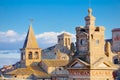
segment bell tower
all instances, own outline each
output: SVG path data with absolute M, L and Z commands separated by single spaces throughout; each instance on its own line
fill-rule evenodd
M 76 41 L 77 55 L 80 55 L 78 56 L 83 58 L 82 59 L 86 61 L 91 64 L 92 64 L 98 59 L 102 56 L 104 56 L 104 52 L 105 54 L 104 49 L 105 42 L 104 39 L 104 32 L 105 28 L 101 26 L 95 26 L 95 19 L 96 19 L 92 14 L 92 10 L 90 7 L 88 10 L 88 14 L 85 18 L 85 27 L 79 26 L 81 27 L 76 27 Z
M 20 50 L 21 52 L 21 64 L 24 66 L 32 66 L 37 65 L 37 63 L 41 61 L 41 50 L 38 46 L 34 33 L 33 28 L 32 30 L 32 25 L 30 25 L 26 38 L 22 49 Z
M 70 35 L 66 33 L 62 33 L 61 35 L 58 35 L 58 44 L 59 44 L 68 48 L 69 49 L 70 49 L 71 41 L 71 35 Z

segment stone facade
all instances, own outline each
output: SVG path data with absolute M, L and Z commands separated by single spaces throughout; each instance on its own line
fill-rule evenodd
M 116 28 L 112 30 L 112 50 L 115 52 L 120 52 L 120 28 Z
M 68 65 L 69 77 L 70 80 L 114 80 L 113 73 L 117 68 L 117 66 L 113 64 L 113 55 L 112 55 L 110 43 L 108 41 L 105 45 L 104 34 L 104 30 L 106 29 L 102 26 L 95 26 L 95 19 L 96 19 L 92 14 L 92 9 L 88 9 L 88 16 L 85 17 L 85 27 L 79 26 L 81 27 L 76 27 L 76 45 L 77 51 L 75 57 Z
M 64 33 L 58 36 L 58 44 L 59 44 L 68 48 L 69 49 L 70 49 L 71 41 L 71 35 L 67 34 L 68 33 Z
M 62 57 L 63 56 L 66 56 L 66 57 L 71 53 L 70 49 L 71 43 L 71 35 L 67 33 L 63 32 L 65 33 L 63 33 L 60 35 L 58 35 L 57 39 L 58 37 L 58 43 L 57 44 L 53 46 L 42 50 L 42 59 L 58 59 L 57 56 L 58 58 L 58 54 L 56 53 L 60 53 Z M 66 55 L 66 54 L 67 54 L 68 55 Z M 67 59 L 68 59 L 68 58 L 67 57 Z

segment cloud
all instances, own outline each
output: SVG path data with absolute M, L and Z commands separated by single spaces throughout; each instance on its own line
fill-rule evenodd
M 71 35 L 72 37 L 72 41 L 75 42 L 75 34 L 74 34 L 67 32 L 63 31 L 61 32 L 45 32 L 41 34 L 36 35 L 36 37 L 38 41 L 40 48 L 41 46 L 45 48 L 46 48 L 54 45 L 57 44 L 57 40 L 58 42 L 57 37 L 57 36 L 63 33 L 66 33 Z M 44 46 L 45 45 L 47 46 Z
M 20 34 L 12 30 L 9 30 L 5 32 L 0 31 L 0 42 L 1 46 L 0 44 L 0 49 L 5 49 L 5 48 L 9 49 L 13 49 L 18 48 L 16 49 L 22 48 L 26 35 L 26 33 L 24 34 Z M 72 41 L 75 42 L 75 34 L 70 33 L 65 31 L 60 31 L 62 32 L 46 32 L 39 34 L 35 35 L 40 48 L 46 48 L 54 45 L 57 44 L 57 36 L 65 32 L 66 33 L 70 34 L 72 37 Z M 2 46 L 3 45 L 5 46 Z
M 26 34 L 23 34 L 21 35 L 16 32 L 12 30 L 9 30 L 5 32 L 1 32 L 0 30 L 0 43 L 13 43 L 17 42 L 25 40 L 24 39 Z

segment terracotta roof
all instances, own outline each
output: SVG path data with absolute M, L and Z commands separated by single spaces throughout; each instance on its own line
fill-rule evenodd
M 23 68 L 19 68 L 5 74 L 18 75 L 33 75 L 40 78 L 46 77 L 44 78 L 50 78 L 51 76 L 42 70 L 43 69 L 38 66 L 30 66 L 32 67 Z
M 32 26 L 30 26 L 25 40 L 23 48 L 39 48 L 35 37 L 34 32 L 32 28 Z
M 65 66 L 70 62 L 67 60 L 42 60 L 42 62 L 43 62 L 49 67 L 57 67 L 61 66 Z

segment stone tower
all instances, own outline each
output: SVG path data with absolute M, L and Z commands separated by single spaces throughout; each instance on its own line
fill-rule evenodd
M 32 25 L 30 25 L 26 38 L 24 44 L 23 48 L 21 50 L 21 64 L 25 66 L 32 66 L 37 65 L 37 63 L 41 61 L 41 50 L 38 46 L 34 33 L 33 28 L 32 30 Z
M 92 9 L 88 9 L 88 14 L 85 18 L 85 23 L 86 23 L 84 27 L 80 26 L 81 27 L 76 27 L 76 47 L 77 51 L 75 55 L 74 54 L 74 59 L 69 62 L 67 69 L 69 73 L 69 79 L 72 80 L 114 80 L 114 76 L 113 75 L 114 71 L 119 67 L 115 65 L 114 65 L 112 61 L 112 55 L 113 53 L 111 51 L 110 44 L 108 43 L 107 42 L 105 46 L 104 33 L 105 28 L 101 26 L 95 26 L 95 18 L 96 17 L 92 16 Z
M 104 54 L 104 47 L 105 43 L 104 38 L 104 32 L 105 28 L 101 26 L 97 26 L 96 28 L 95 23 L 95 19 L 96 19 L 92 14 L 92 9 L 88 9 L 88 14 L 85 18 L 85 23 L 86 23 L 85 27 L 76 27 L 76 42 L 77 40 L 76 44 L 79 57 L 80 56 L 82 56 L 83 59 L 87 59 L 86 61 L 92 64 L 93 63 L 97 60 L 95 59 L 99 59 L 101 55 L 102 57 Z
M 68 33 L 64 33 L 58 36 L 58 44 L 59 44 L 68 48 L 69 49 L 70 49 L 71 41 L 71 35 L 67 34 Z

